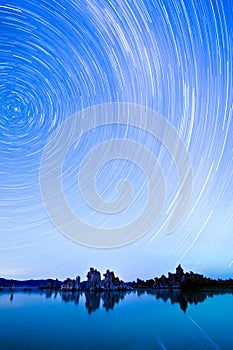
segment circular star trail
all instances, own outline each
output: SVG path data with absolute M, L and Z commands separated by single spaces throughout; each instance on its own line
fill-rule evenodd
M 225 276 L 232 274 L 233 182 L 232 170 L 233 166 L 232 155 L 233 138 L 232 115 L 233 108 L 232 77 L 233 9 L 231 0 L 181 1 L 170 0 L 98 1 L 29 1 L 9 0 L 0 5 L 0 147 L 1 154 L 0 173 L 0 256 L 1 275 L 8 277 L 21 277 L 76 274 L 77 270 L 83 275 L 91 264 L 101 269 L 108 266 L 118 270 L 126 278 L 134 278 L 136 274 L 146 278 L 173 269 L 179 261 L 188 269 L 197 270 L 210 275 Z M 98 213 L 93 213 L 81 198 L 77 178 L 80 165 L 90 150 L 103 142 L 119 138 L 127 139 L 142 145 L 152 153 L 159 163 L 166 179 L 166 199 L 163 213 L 156 224 L 146 236 L 126 247 L 110 251 L 97 251 L 79 246 L 63 237 L 52 224 L 44 209 L 39 186 L 39 175 L 41 158 L 47 143 L 59 126 L 71 116 L 89 107 L 118 102 L 138 104 L 159 113 L 174 127 L 185 145 L 191 159 L 193 176 L 192 198 L 187 215 L 175 233 L 167 236 L 166 229 L 179 184 L 176 166 L 171 156 L 161 142 L 144 131 L 129 125 L 112 125 L 95 128 L 70 149 L 64 162 L 63 179 L 64 193 L 72 209 L 81 219 L 100 227 L 118 227 L 126 225 L 137 218 L 146 202 L 147 190 L 146 179 L 142 171 L 126 160 L 113 161 L 101 170 L 96 179 L 96 187 L 100 196 L 109 201 L 116 200 L 115 185 L 122 179 L 128 179 L 134 188 L 134 198 L 125 218 L 124 212 L 110 218 Z M 147 125 L 154 122 L 148 118 Z

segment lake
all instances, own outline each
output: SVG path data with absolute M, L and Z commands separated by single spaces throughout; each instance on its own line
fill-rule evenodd
M 47 292 L 47 293 L 15 291 L 14 294 L 4 291 L 0 292 L 0 350 L 17 349 L 98 349 L 102 350 L 109 349 L 180 349 L 233 349 L 233 294 L 217 292 L 182 293 L 178 291 L 170 292 L 165 290 L 157 291 L 141 291 L 129 292 L 109 292 L 97 294 L 89 293 L 63 293 Z

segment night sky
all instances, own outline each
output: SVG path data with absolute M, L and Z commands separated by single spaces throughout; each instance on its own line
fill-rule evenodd
M 108 268 L 113 269 L 122 279 L 149 278 L 174 270 L 179 262 L 186 269 L 213 277 L 233 277 L 233 271 L 233 74 L 233 2 L 229 0 L 158 0 L 106 1 L 100 0 L 45 0 L 7 0 L 0 3 L 0 220 L 0 276 L 9 278 L 72 277 L 80 274 L 83 278 L 91 265 L 103 272 Z M 119 231 L 139 218 L 145 207 L 153 187 L 148 186 L 146 170 L 149 154 L 156 159 L 164 176 L 166 190 L 163 208 L 152 226 L 141 236 L 130 244 L 106 249 L 85 246 L 66 237 L 50 218 L 44 202 L 40 179 L 42 175 L 52 178 L 58 157 L 55 152 L 67 149 L 62 164 L 61 182 L 64 195 L 72 212 L 84 222 L 96 229 L 97 242 L 99 229 Z M 171 207 L 179 191 L 179 173 L 177 169 L 177 159 L 184 168 L 184 157 L 176 152 L 176 142 L 171 150 L 165 147 L 171 135 L 163 125 L 169 125 L 186 149 L 192 167 L 191 196 L 186 214 L 174 231 L 168 235 L 167 229 L 172 213 Z M 57 131 L 63 133 L 65 123 L 73 116 L 81 137 L 71 140 L 74 127 L 70 127 L 54 152 L 53 158 L 43 174 L 42 156 Z M 109 114 L 95 116 L 85 110 L 99 105 L 114 106 L 119 104 L 130 105 L 132 121 L 126 116 L 119 115 L 119 122 L 112 122 L 111 107 Z M 113 211 L 111 204 L 119 199 L 116 187 L 121 180 L 129 180 L 132 198 L 129 206 Z M 110 211 L 106 213 L 87 204 L 82 191 L 86 187 L 93 196 L 95 189 L 106 205 L 110 202 Z M 92 165 L 85 171 L 83 183 L 79 182 L 78 174 L 89 153 L 89 162 L 98 163 L 108 158 L 108 162 L 100 167 L 90 183 Z M 161 139 L 149 132 L 155 127 L 153 113 L 160 115 Z M 154 203 L 155 207 L 162 200 L 161 187 L 156 176 L 151 178 L 158 196 Z M 66 219 L 54 186 L 53 194 L 60 218 Z M 143 110 L 141 124 L 134 122 L 135 105 Z M 121 152 L 121 156 L 115 159 L 110 154 L 114 149 Z M 136 165 L 131 158 L 136 155 L 141 163 Z M 152 167 L 151 174 L 160 173 Z M 111 144 L 109 154 L 105 149 Z

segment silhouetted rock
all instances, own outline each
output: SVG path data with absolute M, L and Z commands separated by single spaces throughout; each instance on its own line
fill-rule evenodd
M 117 277 L 116 277 L 114 272 L 109 270 L 107 270 L 105 274 L 103 274 L 104 277 L 101 281 L 101 273 L 97 270 L 93 268 L 90 268 L 89 272 L 87 274 L 87 281 L 85 281 L 81 282 L 76 280 L 76 289 L 93 292 L 99 292 L 107 290 L 112 291 L 128 290 L 132 289 L 132 288 Z
M 184 275 L 184 271 L 180 264 L 179 264 L 176 269 L 176 274 L 177 278 L 181 279 Z
M 76 290 L 76 280 L 68 278 L 63 282 L 63 285 L 61 287 L 61 291 L 66 292 L 71 291 L 71 292 Z
M 125 282 L 116 277 L 114 271 L 107 270 L 102 281 L 101 278 L 101 274 L 97 269 L 91 268 L 87 274 L 87 281 L 81 282 L 80 276 L 77 276 L 76 279 L 67 278 L 63 283 L 57 279 L 39 280 L 28 280 L 24 281 L 8 280 L 0 277 L 0 292 L 6 289 L 12 292 L 16 289 L 26 289 L 24 288 L 35 289 L 66 292 L 87 291 L 91 292 L 112 291 L 120 291 L 136 289 L 171 289 L 169 290 L 178 289 L 186 290 L 201 289 L 233 289 L 233 279 L 224 280 L 220 279 L 216 280 L 205 277 L 201 274 L 190 272 L 185 273 L 181 265 L 178 265 L 175 273 L 168 272 L 168 278 L 164 275 L 158 278 L 143 280 L 138 278 L 136 282 Z
M 76 279 L 75 286 L 76 290 L 80 290 L 81 286 L 81 280 L 80 276 L 77 276 Z
M 120 277 L 115 277 L 115 275 L 113 271 L 107 270 L 105 274 L 104 273 L 104 278 L 101 282 L 101 288 L 105 290 L 113 290 L 111 291 L 118 290 L 125 290 L 130 289 L 130 287 L 126 285 L 123 281 L 118 278 Z
M 100 272 L 96 269 L 92 268 L 90 268 L 90 270 L 87 274 L 87 282 L 85 290 L 86 289 L 87 289 L 91 291 L 96 291 L 100 290 L 101 286 L 101 276 Z
M 155 278 L 154 288 L 159 289 L 163 288 L 166 289 L 166 288 L 171 289 L 182 288 L 180 289 L 189 288 L 196 288 L 204 285 L 207 283 L 208 279 L 202 275 L 193 273 L 193 272 L 188 273 L 184 273 L 184 271 L 180 264 L 176 269 L 176 273 L 174 274 L 169 272 L 167 278 L 164 274 L 159 278 Z

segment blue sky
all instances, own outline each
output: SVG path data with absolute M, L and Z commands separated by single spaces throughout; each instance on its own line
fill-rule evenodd
M 173 271 L 179 262 L 188 270 L 192 270 L 216 277 L 233 277 L 233 186 L 232 161 L 233 131 L 232 116 L 233 110 L 232 67 L 233 47 L 232 2 L 228 0 L 168 1 L 137 0 L 133 1 L 78 1 L 24 1 L 7 0 L 0 8 L 0 155 L 0 276 L 13 278 L 50 277 L 83 276 L 91 265 L 103 271 L 111 267 L 122 279 L 147 278 Z M 89 107 L 111 102 L 121 102 L 137 104 L 159 113 L 174 127 L 185 145 L 191 159 L 193 175 L 192 197 L 186 217 L 171 235 L 166 234 L 166 225 L 169 209 L 178 189 L 178 173 L 170 155 L 159 141 L 147 133 L 129 125 L 106 125 L 84 135 L 78 144 L 71 148 L 64 163 L 63 182 L 64 192 L 71 208 L 85 221 L 94 220 L 94 225 L 118 227 L 135 219 L 145 204 L 147 187 L 144 173 L 127 160 L 112 160 L 98 175 L 96 185 L 98 193 L 113 201 L 115 195 L 114 188 L 118 180 L 128 178 L 134 188 L 134 200 L 125 217 L 113 215 L 107 224 L 105 215 L 92 214 L 80 197 L 77 179 L 80 164 L 91 149 L 104 141 L 116 138 L 130 139 L 145 146 L 154 154 L 163 170 L 166 181 L 166 201 L 160 217 L 151 230 L 139 240 L 124 247 L 106 250 L 84 247 L 68 239 L 54 227 L 44 208 L 39 186 L 40 164 L 43 151 L 49 139 L 62 123 L 76 113 Z M 148 126 L 154 121 L 147 119 Z

